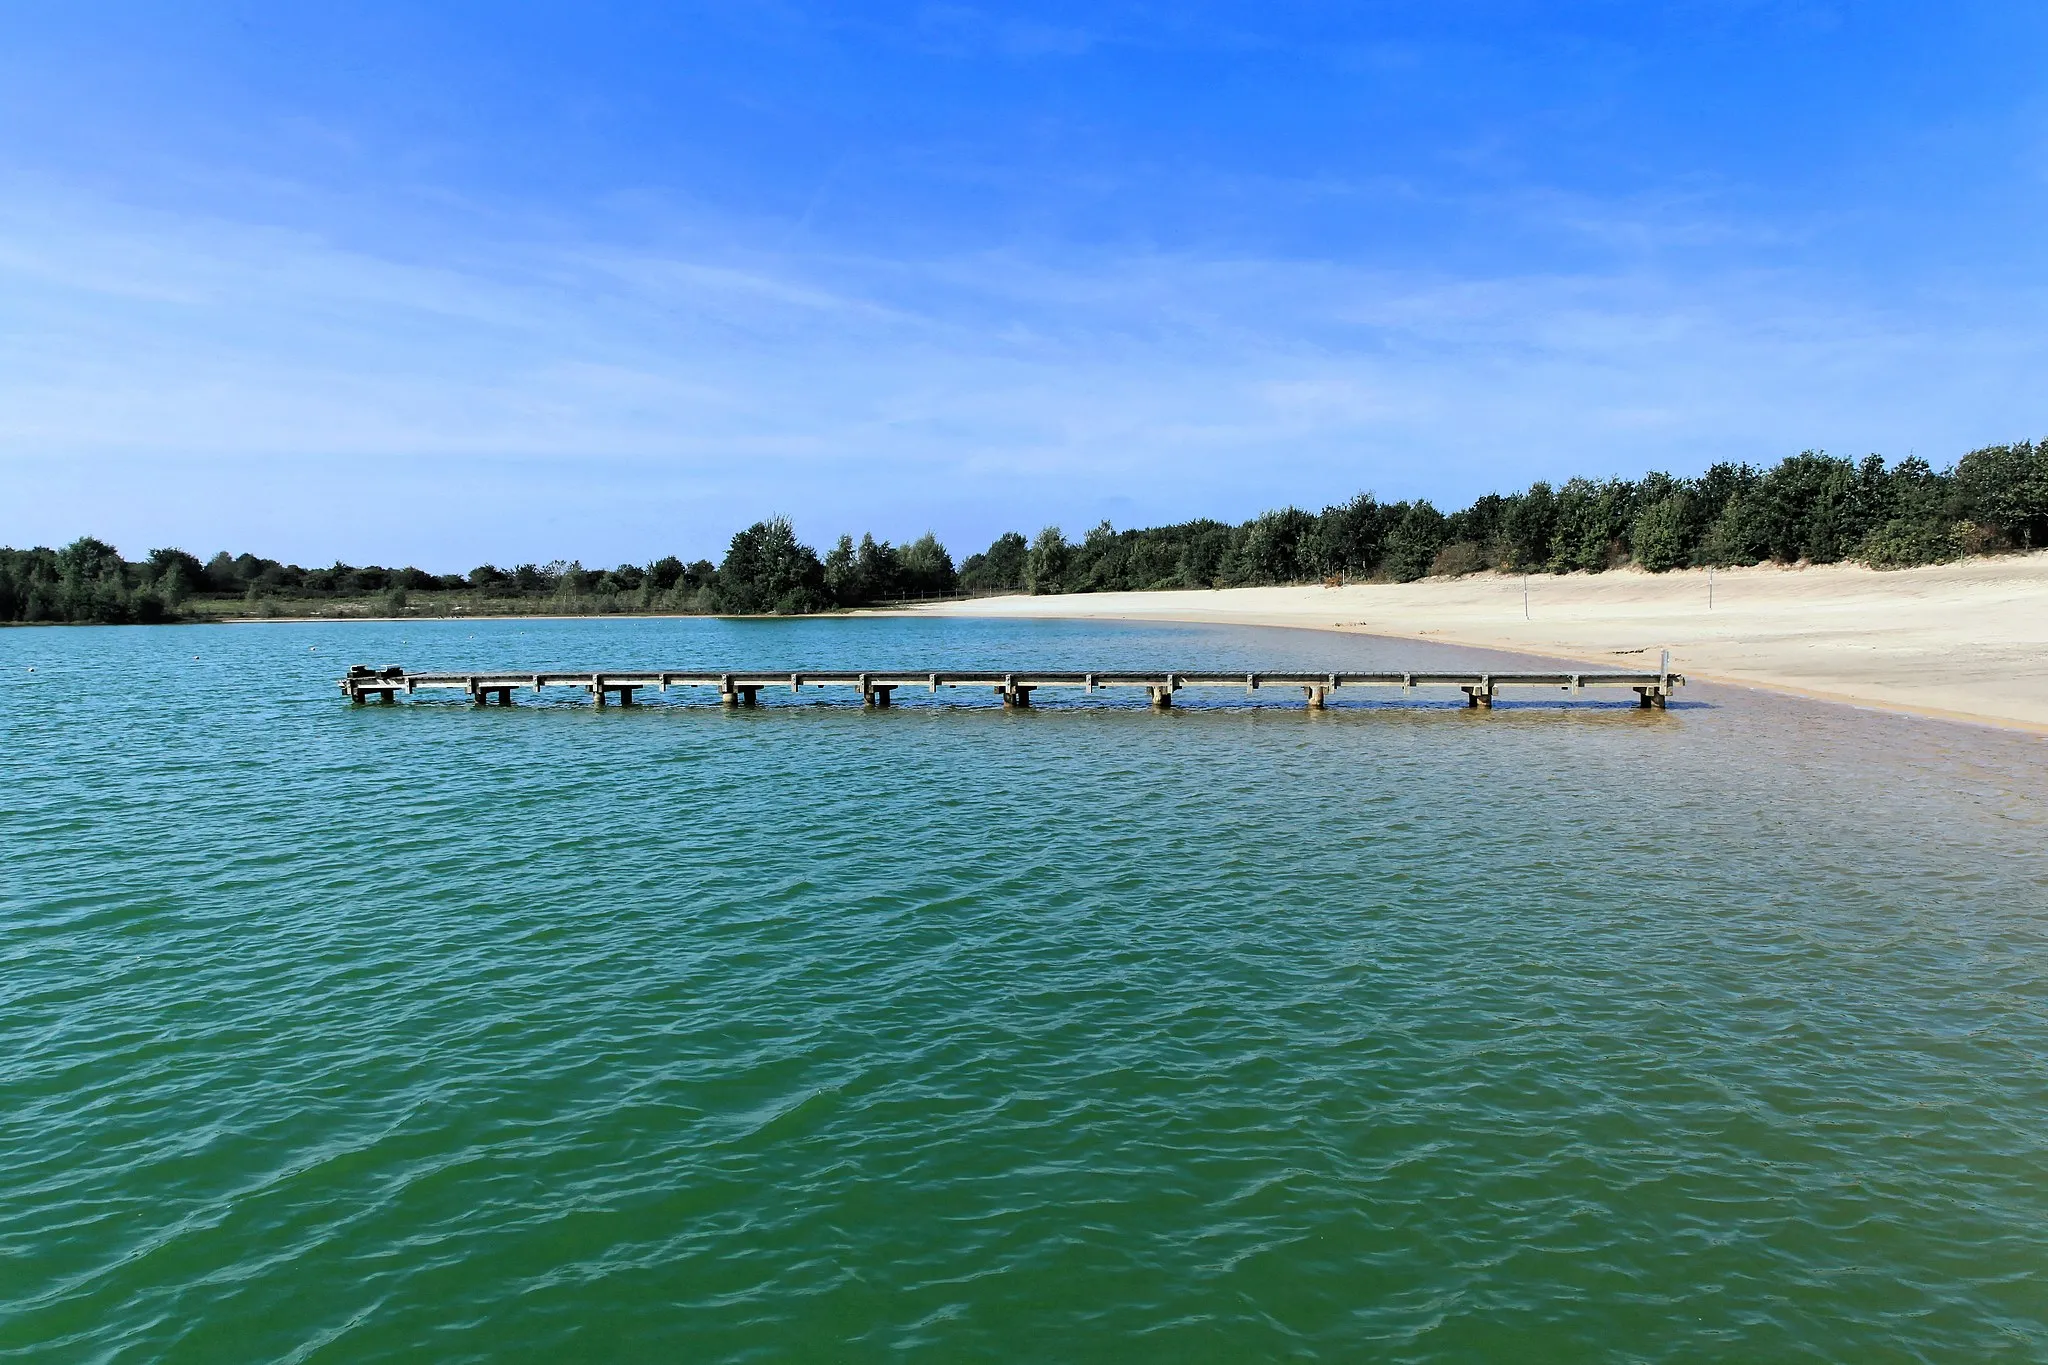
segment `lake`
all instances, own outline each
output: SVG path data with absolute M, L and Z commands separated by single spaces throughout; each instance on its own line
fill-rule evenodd
M 2048 844 L 2042 740 L 1695 684 L 1665 713 L 1544 693 L 1468 713 L 1455 693 L 1402 702 L 1342 692 L 1315 714 L 1292 691 L 1188 693 L 1161 715 L 1138 692 L 1003 711 L 988 694 L 899 692 L 893 709 L 864 712 L 843 688 L 726 712 L 706 690 L 600 711 L 565 690 L 481 710 L 450 694 L 351 709 L 333 684 L 351 662 L 437 668 L 1443 668 L 1513 661 L 1440 646 L 1247 628 L 881 618 L 324 623 L 0 632 L 0 1355 L 67 1360 L 1373 1360 L 2038 1359 L 2048 1354 Z

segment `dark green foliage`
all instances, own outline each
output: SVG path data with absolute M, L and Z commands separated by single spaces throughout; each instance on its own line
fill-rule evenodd
M 994 541 L 987 552 L 971 555 L 960 566 L 958 586 L 969 593 L 1018 590 L 1023 587 L 1028 544 L 1021 534 L 1007 531 Z
M 1627 535 L 1635 516 L 1636 485 L 1615 479 L 1602 483 L 1575 477 L 1557 492 L 1551 538 L 1551 572 L 1600 572 L 1627 558 Z
M 1382 504 L 1367 492 L 1316 513 L 1286 506 L 1236 526 L 1208 519 L 1124 532 L 1103 521 L 1075 544 L 1049 526 L 1032 542 L 1011 531 L 959 566 L 930 532 L 900 548 L 870 536 L 843 536 L 823 562 L 782 517 L 759 522 L 734 536 L 723 564 L 667 558 L 592 571 L 572 560 L 502 569 L 487 563 L 463 575 L 341 563 L 313 571 L 251 555 L 219 553 L 206 561 L 171 547 L 130 564 L 102 541 L 85 537 L 62 549 L 0 550 L 0 622 L 139 623 L 180 619 L 206 599 L 271 612 L 280 600 L 375 599 L 381 611 L 448 611 L 447 595 L 465 595 L 451 610 L 505 611 L 519 599 L 546 598 L 548 610 L 794 613 L 971 592 L 1087 592 L 1310 582 L 1335 578 L 1408 580 L 1492 569 L 1600 572 L 1630 560 L 1654 573 L 1685 566 L 1859 559 L 1881 569 L 1933 562 L 1984 549 L 2020 549 L 2048 545 L 2048 440 L 1983 447 L 1943 473 L 1912 457 L 1889 466 L 1876 454 L 1855 462 L 1808 450 L 1766 470 L 1722 462 L 1692 480 L 1655 472 L 1638 481 L 1580 479 L 1482 498 L 1447 516 L 1427 502 Z
M 1942 474 L 1911 458 L 1889 467 L 1876 455 L 1857 463 L 1807 451 L 1767 471 L 1722 462 L 1692 480 L 1655 472 L 1638 481 L 1574 479 L 1557 488 L 1540 481 L 1521 493 L 1485 496 L 1448 517 L 1426 502 L 1383 504 L 1367 493 L 1316 514 L 1285 507 L 1236 526 L 1208 520 L 1119 532 L 1104 523 L 1074 545 L 1050 527 L 1033 545 L 1011 532 L 961 566 L 960 585 L 968 591 L 1078 592 L 1307 582 L 1331 578 L 1411 580 L 1433 574 L 1462 574 L 1486 569 L 1601 572 L 1632 560 L 1650 571 L 1709 564 L 1823 562 L 1855 556 L 1881 566 L 1927 562 L 1952 555 L 1965 543 L 1957 522 L 1974 522 L 1968 545 L 2019 546 L 2048 543 L 2048 441 L 1974 451 L 1954 473 Z
M 1447 519 L 1427 501 L 1418 501 L 1407 506 L 1401 518 L 1387 537 L 1385 555 L 1380 566 L 1387 576 L 1398 582 L 1412 581 L 1427 576 L 1447 537 Z
M 886 541 L 877 542 L 871 535 L 864 535 L 857 547 L 850 535 L 843 535 L 824 561 L 824 587 L 832 603 L 842 607 L 857 607 L 877 603 L 951 595 L 959 587 L 950 555 L 930 532 L 899 550 Z
M 1234 533 L 1232 528 L 1222 523 L 1204 519 L 1167 529 L 1183 533 L 1177 537 L 1178 551 L 1175 557 L 1175 581 L 1168 586 L 1202 588 L 1222 586 L 1225 567 L 1230 560 Z
M 1375 566 L 1382 560 L 1385 538 L 1396 520 L 1395 509 L 1384 507 L 1369 493 L 1360 493 L 1347 503 L 1326 508 L 1303 535 L 1305 566 L 1313 576 L 1339 575 Z M 1226 530 L 1215 523 L 1205 523 Z
M 832 602 L 843 607 L 856 607 L 894 599 L 900 595 L 903 573 L 900 554 L 887 542 L 878 542 L 870 535 L 864 535 L 857 548 L 850 535 L 843 535 L 824 561 L 824 586 Z
M 1704 563 L 1721 566 L 1755 564 L 1768 555 L 1768 538 L 1760 502 L 1753 490 L 1745 489 L 1734 493 L 1724 505 L 1702 541 L 1699 556 Z
M 1042 529 L 1027 553 L 1024 569 L 1024 584 L 1032 594 L 1055 593 L 1065 590 L 1065 575 L 1072 559 L 1072 549 L 1057 526 L 1049 526 Z
M 733 536 L 726 557 L 717 572 L 716 588 L 721 607 L 726 611 L 747 614 L 797 614 L 820 610 L 829 604 L 825 589 L 825 571 L 814 550 L 798 541 L 787 518 L 778 517 L 758 522 Z
M 1661 572 L 1689 564 L 1695 539 L 1695 531 L 1691 497 L 1686 492 L 1672 492 L 1650 502 L 1637 515 L 1630 536 L 1635 560 L 1651 572 Z
M 166 599 L 165 592 L 189 596 L 188 581 L 197 562 L 177 551 L 158 551 L 151 559 L 129 565 L 109 544 L 86 536 L 57 551 L 43 546 L 27 550 L 0 549 L 0 622 L 70 622 L 108 624 L 153 623 L 175 618 L 176 606 Z
M 1952 527 L 1944 527 L 1932 522 L 1902 517 L 1892 519 L 1871 531 L 1862 542 L 1861 556 L 1872 568 L 1899 568 L 1954 558 L 1960 553 L 1960 540 Z
M 1954 471 L 1959 517 L 1996 531 L 2006 544 L 2023 549 L 2048 545 L 2048 438 L 2038 443 L 2026 442 L 1981 448 L 1964 456 Z
M 1505 498 L 1500 520 L 1500 566 L 1507 570 L 1527 572 L 1546 566 L 1551 557 L 1551 547 L 1557 519 L 1557 499 L 1548 482 L 1537 481 L 1524 493 Z
M 907 598 L 943 597 L 952 595 L 959 590 L 959 579 L 950 554 L 933 533 L 929 531 L 900 550 L 900 595 Z
M 1244 527 L 1239 538 L 1230 576 L 1234 582 L 1252 584 L 1298 581 L 1311 576 L 1314 571 L 1302 558 L 1303 540 L 1315 523 L 1315 518 L 1297 508 L 1289 507 L 1262 514 Z

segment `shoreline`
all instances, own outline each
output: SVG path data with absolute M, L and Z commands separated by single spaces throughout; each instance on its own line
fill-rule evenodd
M 1417 582 L 986 597 L 874 608 L 790 620 L 877 616 L 1075 619 L 1274 627 L 1463 646 L 1602 667 L 1669 648 L 1674 669 L 1701 683 L 1765 690 L 1821 702 L 2034 735 L 2048 735 L 2048 550 L 1904 570 L 1878 571 L 1854 565 L 1753 566 L 1712 571 L 1713 606 L 1708 608 L 1709 571 L 1697 569 L 1654 574 L 1627 567 L 1596 575 L 1477 575 Z M 533 613 L 462 616 L 221 616 L 191 624 L 453 624 L 524 620 L 697 619 L 698 613 Z
M 1603 574 L 1528 575 L 1526 618 L 1523 576 L 1491 574 L 1405 583 L 1005 597 L 893 610 L 885 614 L 1116 620 L 1283 627 L 1450 644 L 1611 666 L 1620 658 L 1671 649 L 1673 669 L 1695 681 L 1778 692 L 1833 704 L 2048 736 L 2048 550 L 1915 569 L 1879 571 L 1852 565 L 1760 566 L 1712 571 L 1713 607 L 1708 609 L 1709 570 L 1680 570 L 1654 575 L 1628 567 Z

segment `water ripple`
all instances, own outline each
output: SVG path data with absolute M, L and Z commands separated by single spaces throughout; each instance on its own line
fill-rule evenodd
M 331 694 L 337 659 L 478 668 L 659 661 L 1155 667 L 1398 667 L 1420 648 L 1297 633 L 1053 623 L 616 621 L 0 632 L 0 1217 L 0 1355 L 33 1359 L 1202 1358 L 1570 1359 L 2035 1357 L 2048 1353 L 2040 1228 L 2048 1225 L 2048 823 L 2038 799 L 2039 742 L 1705 688 L 1669 714 L 1580 706 L 1341 705 L 1327 713 L 1221 695 L 1162 716 L 1136 702 L 1006 714 L 985 698 L 900 696 L 888 714 L 782 695 L 752 714 L 681 702 L 600 713 L 562 698 L 485 711 L 439 703 L 348 709 Z

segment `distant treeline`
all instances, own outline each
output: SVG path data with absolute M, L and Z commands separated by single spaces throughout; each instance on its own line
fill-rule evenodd
M 747 613 L 794 614 L 923 598 L 1020 590 L 1042 593 L 1242 586 L 1320 581 L 1403 581 L 1484 571 L 1599 572 L 1632 562 L 1654 573 L 1685 566 L 1856 560 L 1884 569 L 2048 544 L 2048 440 L 1982 448 L 1944 472 L 1911 458 L 1890 465 L 1874 454 L 1859 463 L 1808 451 L 1767 470 L 1723 463 L 1697 478 L 1582 479 L 1484 498 L 1447 515 L 1426 501 L 1381 503 L 1368 493 L 1315 514 L 1288 506 L 1237 525 L 1205 520 L 1120 533 L 1105 521 L 1076 542 L 1049 526 L 1031 540 L 1012 531 L 958 565 L 930 533 L 903 546 L 845 535 L 822 559 L 779 517 L 735 533 L 720 564 L 674 558 L 598 570 L 573 562 L 478 567 L 465 575 L 343 564 L 310 570 L 247 554 L 201 560 L 179 549 L 159 549 L 132 563 L 99 540 L 83 538 L 62 549 L 0 550 L 0 622 L 155 622 L 190 618 L 196 603 L 243 601 L 256 609 L 300 615 L 324 602 L 375 598 L 381 610 Z

